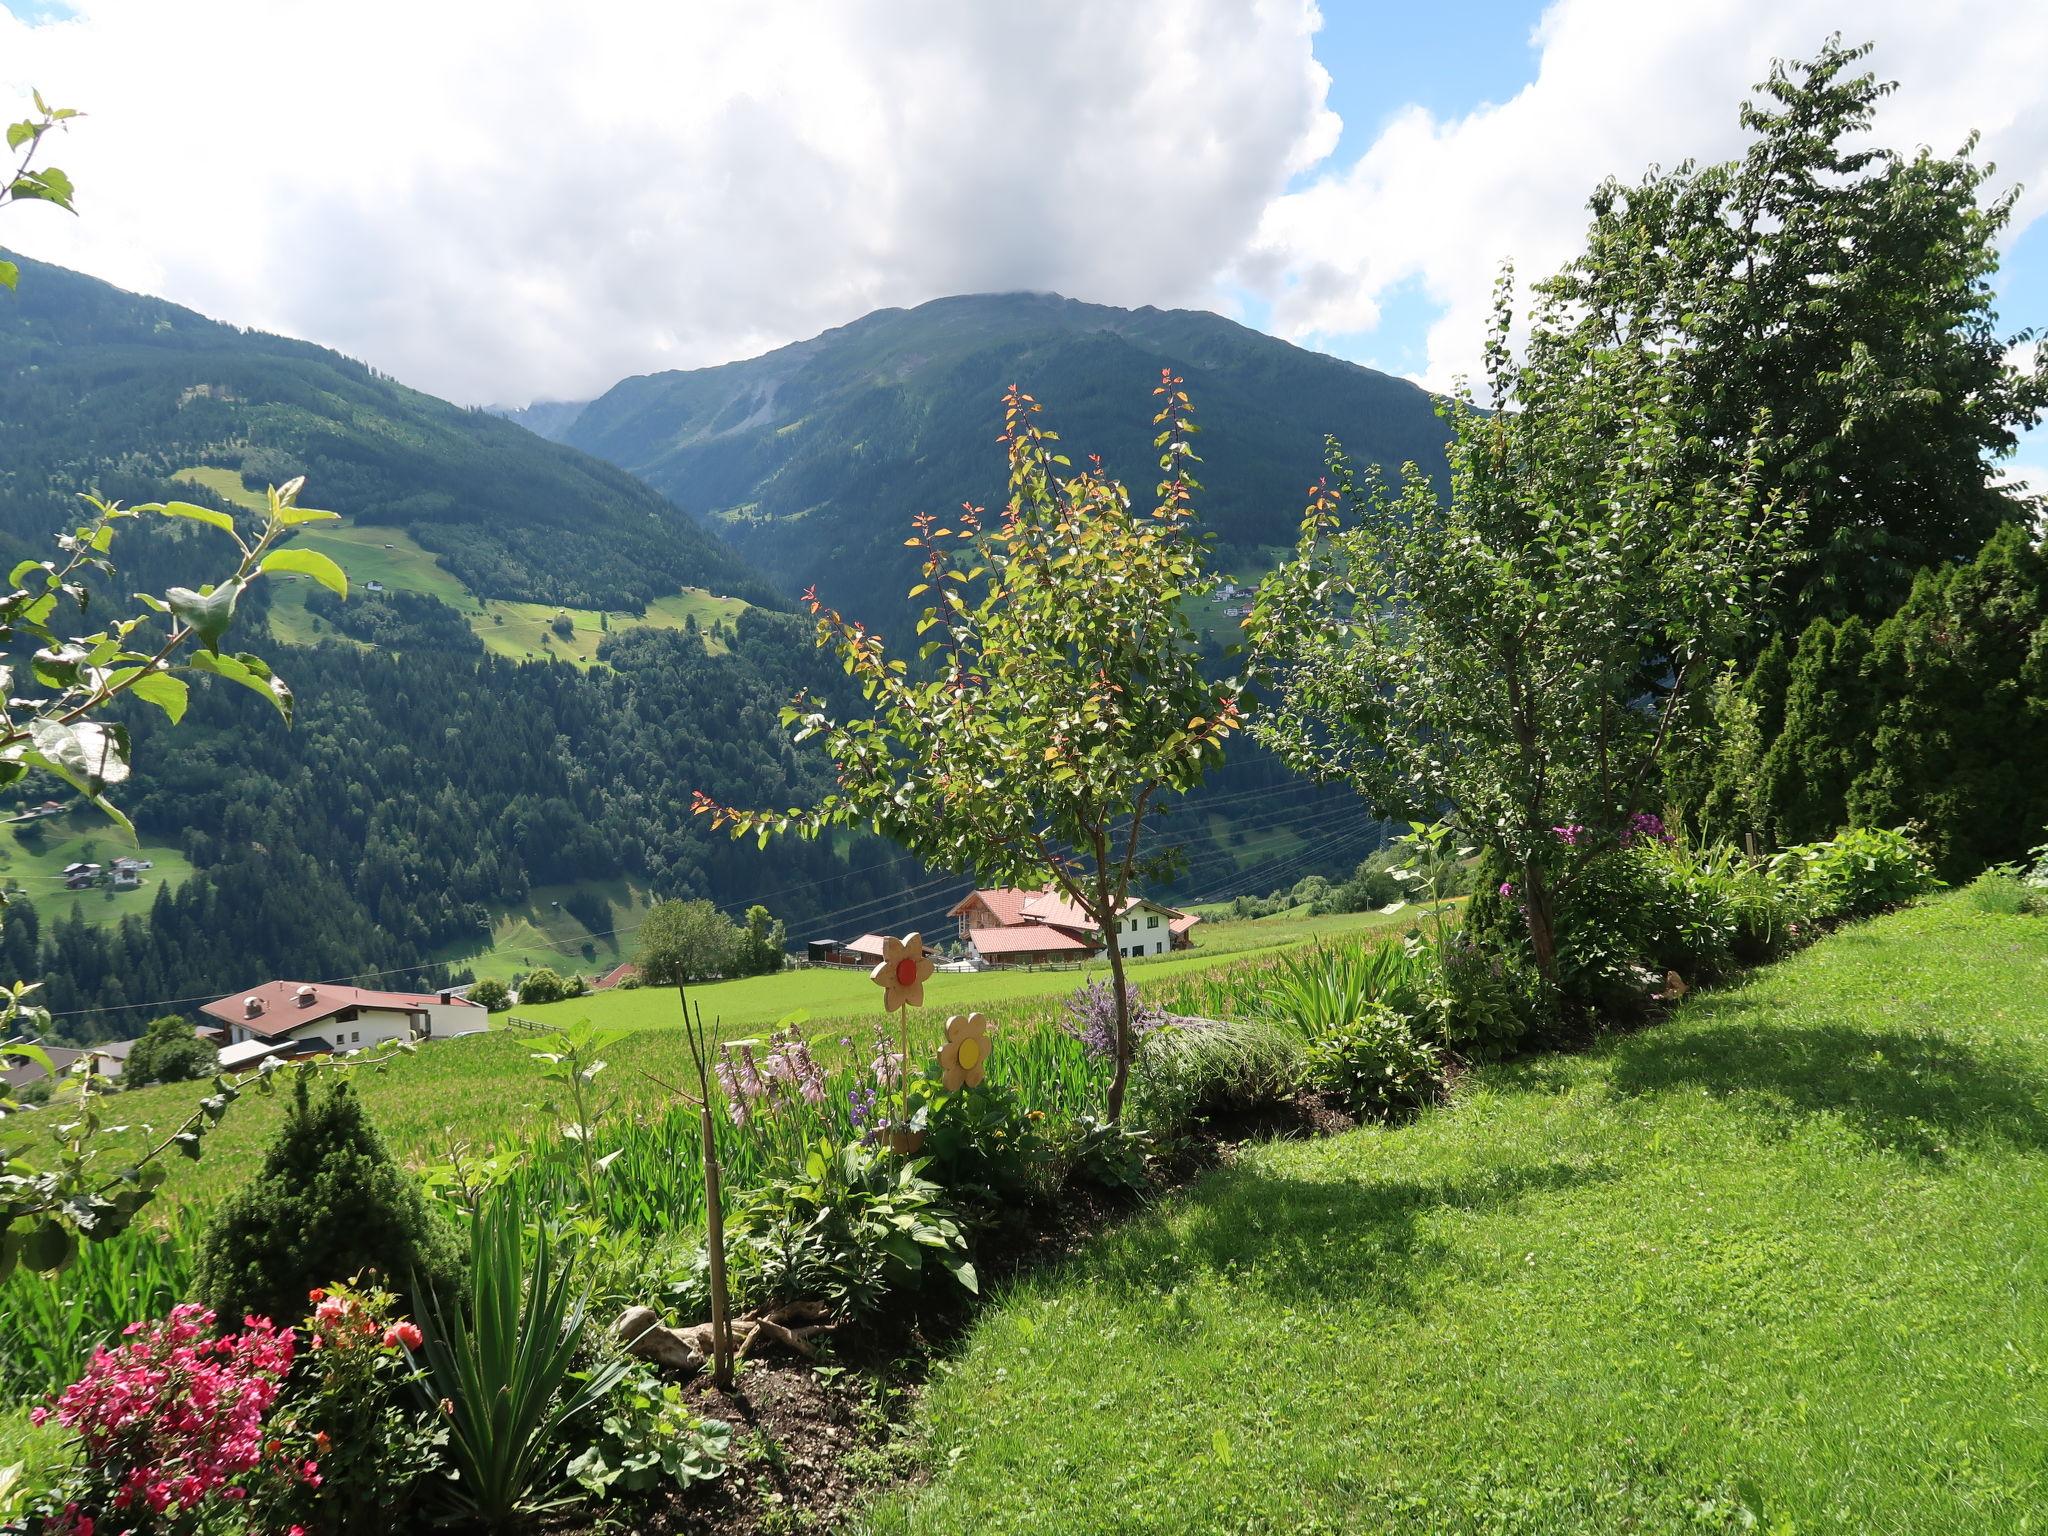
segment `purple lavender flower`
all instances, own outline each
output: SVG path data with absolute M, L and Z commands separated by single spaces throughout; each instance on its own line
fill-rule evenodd
M 1069 997 L 1065 1005 L 1066 1018 L 1061 1026 L 1066 1033 L 1081 1041 L 1089 1055 L 1096 1058 L 1114 1057 L 1116 1048 L 1115 992 L 1109 980 L 1086 983 Z M 1133 1037 L 1140 1038 L 1167 1024 L 1169 1017 L 1162 1011 L 1142 1004 L 1135 986 L 1127 986 L 1126 995 Z
M 1513 896 L 1515 887 L 1511 881 L 1503 881 L 1498 888 L 1498 895 L 1503 898 L 1509 898 Z

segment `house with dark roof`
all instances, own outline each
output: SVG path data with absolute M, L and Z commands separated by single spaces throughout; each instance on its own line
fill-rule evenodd
M 958 920 L 960 941 L 980 963 L 993 966 L 1069 962 L 1093 958 L 1105 951 L 1105 941 L 1091 916 L 1054 887 L 1040 889 L 992 888 L 971 890 L 948 914 Z M 1127 900 L 1111 941 L 1127 959 L 1158 955 L 1191 944 L 1191 930 L 1200 919 L 1141 896 Z
M 389 992 L 328 983 L 302 983 L 279 980 L 202 1005 L 200 1011 L 214 1024 L 221 1043 L 229 1048 L 260 1042 L 285 1049 L 280 1055 L 351 1051 L 393 1040 L 416 1040 L 461 1032 L 482 1025 L 488 1014 L 484 1007 L 448 990 L 428 994 Z

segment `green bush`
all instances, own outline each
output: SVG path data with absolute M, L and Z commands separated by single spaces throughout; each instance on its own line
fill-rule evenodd
M 1347 1025 L 1309 1043 L 1306 1060 L 1307 1080 L 1316 1088 L 1340 1096 L 1353 1113 L 1365 1118 L 1390 1118 L 1433 1101 L 1441 1092 L 1444 1062 L 1440 1046 L 1418 1037 L 1413 1019 L 1384 1005 L 1373 1005 L 1356 1015 Z
M 303 1076 L 258 1176 L 223 1203 L 201 1238 L 197 1285 L 204 1300 L 222 1317 L 258 1316 L 294 1322 L 303 1315 L 310 1290 L 373 1273 L 401 1295 L 410 1291 L 413 1277 L 450 1295 L 459 1292 L 460 1259 L 453 1235 L 412 1177 L 394 1161 L 346 1083 L 337 1084 L 315 1103 Z
M 1001 1213 L 1042 1193 L 1051 1164 L 1049 1149 L 1023 1103 L 1012 1090 L 994 1081 L 947 1095 L 936 1081 L 926 1080 L 913 1125 L 921 1125 L 925 1139 L 919 1151 L 928 1177 L 955 1198 Z
M 1536 970 L 1516 948 L 1488 941 L 1461 928 L 1430 947 L 1430 990 L 1422 1012 L 1439 1027 L 1443 1040 L 1452 1048 L 1476 1057 L 1493 1057 L 1507 1053 L 1526 1038 L 1548 1026 L 1555 1013 Z
M 1865 917 L 1905 903 L 1940 887 L 1923 853 L 1904 829 L 1854 828 L 1841 833 L 1833 840 L 1788 848 L 1773 861 L 1773 867 L 1787 883 L 1806 916 L 1819 921 Z
M 494 978 L 486 978 L 477 982 L 469 989 L 468 998 L 492 1013 L 503 1012 L 511 1006 L 510 990 L 504 981 Z
M 559 1001 L 568 995 L 568 988 L 562 977 L 553 968 L 542 966 L 527 974 L 519 983 L 518 994 L 520 1004 L 537 1005 Z
M 1258 1112 L 1290 1099 L 1301 1086 L 1305 1043 L 1298 1030 L 1269 1018 L 1220 1021 L 1177 1018 L 1141 1037 L 1134 1067 L 1129 1113 L 1139 1125 L 1164 1135 L 1180 1134 L 1209 1119 Z
M 842 1314 L 871 1315 L 891 1292 L 919 1287 L 936 1271 L 945 1271 L 971 1292 L 979 1285 L 968 1254 L 965 1226 L 945 1201 L 945 1191 L 925 1176 L 923 1160 L 900 1161 L 882 1148 L 852 1141 L 838 1147 L 822 1140 L 809 1150 L 800 1169 L 744 1194 L 727 1229 L 729 1273 L 736 1293 L 749 1306 L 818 1299 Z
M 122 1086 L 131 1088 L 149 1084 L 192 1081 L 211 1076 L 219 1070 L 217 1048 L 196 1036 L 192 1026 L 183 1016 L 169 1015 L 153 1020 L 133 1046 L 122 1070 Z
M 1983 871 L 1965 890 L 1965 898 L 1976 910 L 1999 915 L 2025 915 L 2048 911 L 2048 891 L 2029 883 L 2016 865 L 2002 865 Z
M 685 1403 L 681 1385 L 664 1379 L 647 1362 L 634 1362 L 595 1415 L 586 1415 L 582 1423 L 585 1443 L 569 1463 L 569 1477 L 595 1499 L 717 1479 L 725 1470 L 731 1448 L 730 1424 L 698 1415 Z
M 1349 1026 L 1361 1012 L 1381 1003 L 1411 1016 L 1422 1012 L 1430 987 L 1430 959 L 1424 946 L 1382 943 L 1376 944 L 1318 947 L 1300 956 L 1283 956 L 1265 979 L 1254 1013 L 1292 1029 L 1305 1043 Z

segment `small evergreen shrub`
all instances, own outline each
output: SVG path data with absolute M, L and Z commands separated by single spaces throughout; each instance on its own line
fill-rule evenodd
M 372 1272 L 403 1297 L 414 1278 L 451 1296 L 460 1293 L 461 1256 L 453 1235 L 411 1176 L 395 1162 L 345 1082 L 315 1102 L 303 1076 L 258 1176 L 224 1203 L 201 1238 L 197 1285 L 202 1297 L 220 1316 L 295 1320 L 304 1314 L 310 1291 Z
M 1372 1005 L 1355 1016 L 1349 1023 L 1310 1043 L 1304 1064 L 1310 1085 L 1341 1097 L 1349 1110 L 1363 1118 L 1388 1119 L 1433 1101 L 1442 1090 L 1443 1054 L 1439 1046 L 1418 1036 L 1413 1019 L 1384 1005 Z

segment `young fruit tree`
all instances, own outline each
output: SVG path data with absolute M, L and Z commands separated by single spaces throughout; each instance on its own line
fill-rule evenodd
M 731 809 L 698 794 L 696 808 L 739 835 L 816 834 L 829 826 L 868 823 L 935 867 L 1005 884 L 1054 887 L 1084 913 L 1107 951 L 1117 1004 L 1115 1061 L 1107 1112 L 1120 1116 L 1134 1049 L 1124 968 L 1116 936 L 1135 883 L 1162 866 L 1143 834 L 1152 818 L 1196 784 L 1239 722 L 1239 684 L 1206 678 L 1185 602 L 1212 589 L 1193 504 L 1192 406 L 1181 379 L 1166 370 L 1156 391 L 1161 475 L 1154 506 L 1143 508 L 1096 463 L 1076 474 L 1039 421 L 1040 405 L 1013 385 L 1005 397 L 1003 442 L 1009 457 L 1008 503 L 995 527 L 969 504 L 952 529 L 920 514 L 906 546 L 922 552 L 922 576 L 909 595 L 931 599 L 917 626 L 925 641 L 914 664 L 889 655 L 882 638 L 811 597 L 820 646 L 834 650 L 871 708 L 861 717 L 835 720 L 802 695 L 783 715 L 798 741 L 820 738 L 836 769 L 839 789 L 814 808 L 776 813 Z
M 1445 818 L 1511 869 L 1534 961 L 1553 988 L 1558 978 L 1557 900 L 1655 808 L 1661 765 L 1694 727 L 1687 704 L 1760 611 L 1796 520 L 1751 480 L 1695 480 L 1676 472 L 1684 446 L 1655 351 L 1620 341 L 1512 366 L 1507 342 L 1511 295 L 1503 279 L 1488 354 L 1492 409 L 1452 400 L 1449 496 L 1409 465 L 1396 488 L 1371 471 L 1356 475 L 1333 440 L 1327 477 L 1314 488 L 1295 555 L 1262 584 L 1247 628 L 1272 688 L 1254 734 L 1304 773 L 1350 783 L 1386 818 Z

